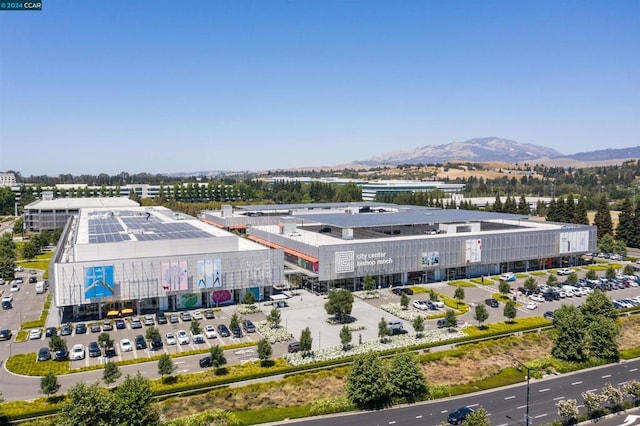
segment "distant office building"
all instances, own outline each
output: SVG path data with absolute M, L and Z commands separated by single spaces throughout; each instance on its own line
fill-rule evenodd
M 405 194 L 409 194 L 428 191 L 439 190 L 445 193 L 453 193 L 462 191 L 466 188 L 464 184 L 454 184 L 437 181 L 423 181 L 401 180 L 389 180 L 387 181 L 373 181 L 361 184 L 362 190 L 362 197 L 363 201 L 373 201 L 378 197 L 382 197 L 386 195 Z
M 13 187 L 17 185 L 16 179 L 14 173 L 0 173 L 0 187 Z

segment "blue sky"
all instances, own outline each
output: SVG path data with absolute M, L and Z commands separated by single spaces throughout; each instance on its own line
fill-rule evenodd
M 492 135 L 550 147 L 566 153 L 640 145 L 640 1 L 482 0 L 398 1 L 322 0 L 191 1 L 129 0 L 92 1 L 44 0 L 42 12 L 0 12 L 0 170 L 17 170 L 24 176 L 35 174 L 163 173 L 211 170 L 250 170 L 343 164 L 389 152 Z

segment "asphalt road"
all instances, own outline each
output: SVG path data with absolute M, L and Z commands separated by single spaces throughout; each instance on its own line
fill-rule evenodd
M 525 425 L 526 401 L 527 387 L 525 383 L 464 396 L 376 411 L 327 416 L 320 418 L 293 420 L 286 423 L 300 423 L 306 426 L 317 425 L 348 426 L 395 425 L 439 425 L 447 420 L 447 413 L 463 406 L 477 407 L 481 406 L 486 408 L 493 426 Z M 529 413 L 531 420 L 530 425 L 548 424 L 559 419 L 555 405 L 560 399 L 576 399 L 579 405 L 582 401 L 581 393 L 589 390 L 600 391 L 607 381 L 614 386 L 619 386 L 628 380 L 640 378 L 640 360 L 634 360 L 558 376 L 552 376 L 537 380 L 532 379 L 530 383 L 530 396 Z M 626 417 L 608 419 L 607 426 L 621 425 Z M 580 405 L 581 411 L 585 409 Z

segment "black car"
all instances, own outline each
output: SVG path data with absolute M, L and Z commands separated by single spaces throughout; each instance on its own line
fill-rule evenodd
M 461 407 L 453 412 L 449 413 L 447 419 L 448 423 L 453 424 L 460 424 L 466 419 L 468 415 L 474 412 L 473 408 L 465 407 Z
M 247 319 L 243 321 L 243 329 L 248 333 L 254 333 L 256 330 L 255 326 L 252 322 L 252 321 Z
M 4 340 L 8 340 L 12 337 L 12 333 L 11 331 L 7 329 L 2 329 L 4 330 L 0 330 L 0 341 Z
M 72 334 L 72 329 L 71 325 L 67 324 L 63 324 L 61 328 L 60 333 L 61 336 L 67 336 Z
M 167 324 L 167 318 L 164 312 L 158 312 L 156 315 L 156 320 L 157 324 Z
M 392 293 L 396 295 L 402 295 L 403 293 L 407 295 L 412 295 L 414 294 L 412 289 L 410 288 L 406 288 L 402 287 L 404 288 L 394 288 L 392 289 Z
M 152 340 L 151 345 L 152 349 L 155 350 L 159 350 L 163 348 L 163 342 L 161 338 L 156 338 Z
M 242 332 L 240 327 L 238 326 L 233 328 L 232 327 L 232 331 L 231 329 L 234 338 L 241 338 L 242 336 Z
M 499 301 L 493 298 L 490 298 L 485 300 L 485 304 L 490 307 L 494 308 L 498 308 L 499 306 Z
M 57 335 L 57 328 L 55 327 L 47 327 L 45 331 L 45 337 L 51 337 L 55 335 Z
M 554 316 L 554 312 L 552 311 L 546 311 L 543 315 L 544 318 L 546 319 L 553 320 Z
M 116 329 L 124 329 L 126 328 L 126 324 L 124 320 L 122 319 L 116 319 L 115 322 Z
M 107 357 L 112 357 L 116 356 L 116 352 L 114 346 L 107 346 L 106 348 L 105 346 L 104 356 Z
M 88 351 L 89 357 L 98 357 L 102 355 L 102 351 L 97 342 L 90 342 L 88 346 Z
M 56 361 L 60 361 L 67 360 L 68 358 L 68 351 L 65 349 L 55 351 L 54 358 Z
M 142 349 L 147 349 L 147 344 L 145 339 L 144 336 L 140 335 L 137 335 L 135 338 L 135 348 L 139 350 Z
M 37 277 L 35 276 L 30 276 L 28 280 L 28 282 L 32 284 L 37 282 Z
M 11 302 L 6 300 L 2 302 L 2 309 L 8 310 L 6 309 L 12 309 L 13 307 Z
M 37 360 L 38 361 L 46 361 L 51 359 L 51 354 L 49 349 L 45 347 L 42 348 L 41 347 L 38 353 Z
M 213 319 L 215 318 L 214 311 L 209 309 L 208 309 L 204 311 L 204 315 L 205 319 Z
M 86 324 L 82 323 L 78 323 L 75 328 L 76 332 L 76 334 L 84 334 L 87 332 L 87 328 Z
M 212 365 L 212 361 L 210 356 L 205 356 L 207 357 L 202 358 L 199 360 L 199 364 L 201 368 L 206 368 L 211 366 Z
M 93 333 L 97 333 L 101 332 L 101 327 L 99 323 L 92 323 L 90 327 L 90 331 Z
M 393 328 L 389 330 L 391 335 L 401 335 L 406 334 L 409 332 L 403 328 Z
M 300 342 L 296 341 L 292 342 L 291 341 L 288 345 L 287 350 L 288 353 L 293 353 L 297 352 L 301 350 L 301 347 Z
M 220 337 L 229 337 L 231 333 L 230 332 L 226 325 L 222 324 L 219 324 L 217 328 L 217 332 Z

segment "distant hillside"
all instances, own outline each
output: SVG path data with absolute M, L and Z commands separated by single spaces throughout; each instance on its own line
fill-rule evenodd
M 619 159 L 623 159 L 640 158 L 640 145 L 635 147 L 616 149 L 607 149 L 588 152 L 582 152 L 565 156 L 565 158 L 568 158 L 581 161 L 605 161 Z
M 521 143 L 511 140 L 493 137 L 477 138 L 466 141 L 434 146 L 424 146 L 410 151 L 389 153 L 356 163 L 369 165 L 384 164 L 425 164 L 440 163 L 455 160 L 476 162 L 497 161 L 515 162 L 532 160 L 544 157 L 555 158 L 564 155 L 553 149 L 530 144 Z

